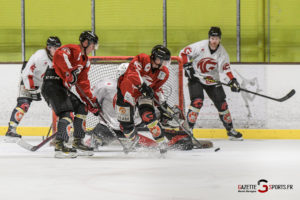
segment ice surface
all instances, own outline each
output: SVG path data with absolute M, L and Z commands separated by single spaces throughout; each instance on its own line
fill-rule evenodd
M 196 149 L 184 152 L 178 151 L 169 151 L 165 159 L 159 159 L 159 152 L 135 152 L 125 155 L 121 152 L 113 152 L 109 150 L 122 149 L 117 146 L 104 148 L 105 152 L 98 152 L 92 157 L 79 157 L 75 159 L 55 159 L 53 148 L 47 145 L 36 152 L 30 152 L 14 144 L 0 142 L 0 200 L 54 200 L 58 199 L 65 200 L 70 199 L 74 200 L 99 199 L 161 200 L 228 199 L 232 200 L 239 199 L 290 199 L 300 199 L 300 160 L 299 156 L 300 150 L 300 140 L 246 140 L 242 142 L 223 140 L 213 140 L 215 147 L 222 147 L 219 152 Z M 238 193 L 238 185 L 245 184 L 256 184 L 259 179 L 267 179 L 269 184 L 293 184 L 294 190 L 271 190 L 263 194 L 258 192 L 254 193 Z M 23 138 L 32 144 L 38 144 L 42 138 L 35 138 Z

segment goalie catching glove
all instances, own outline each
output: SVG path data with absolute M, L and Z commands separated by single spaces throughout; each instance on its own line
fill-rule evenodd
M 152 99 L 154 97 L 154 93 L 153 89 L 144 82 L 138 89 L 145 97 L 148 97 Z
M 232 92 L 240 92 L 240 85 L 236 79 L 237 78 L 234 78 L 230 80 L 228 84 L 230 87 Z

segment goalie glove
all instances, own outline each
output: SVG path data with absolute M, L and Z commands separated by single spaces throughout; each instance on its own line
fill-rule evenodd
M 230 87 L 232 92 L 240 92 L 240 85 L 236 79 L 237 78 L 234 78 L 230 80 L 228 84 Z
M 152 99 L 154 97 L 154 93 L 153 89 L 144 82 L 138 89 L 143 95 Z
M 41 100 L 41 95 L 38 89 L 40 88 L 36 86 L 35 89 L 32 89 L 28 90 L 28 91 L 30 95 L 32 100 L 37 101 L 41 101 L 42 99 Z
M 185 76 L 190 80 L 194 80 L 196 79 L 195 75 L 194 77 L 195 71 L 192 65 L 192 62 L 188 62 L 184 64 L 183 67 L 185 72 Z

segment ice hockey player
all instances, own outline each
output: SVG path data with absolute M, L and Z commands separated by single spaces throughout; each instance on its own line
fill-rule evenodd
M 40 92 L 43 80 L 44 74 L 48 66 L 52 66 L 52 59 L 55 52 L 57 48 L 61 46 L 61 42 L 59 38 L 55 36 L 50 36 L 47 40 L 46 47 L 35 52 L 30 58 L 28 62 L 24 62 L 23 67 L 21 74 L 21 80 L 19 88 L 19 96 L 17 99 L 17 105 L 13 110 L 11 115 L 8 129 L 5 140 L 8 142 L 17 142 L 15 141 L 22 137 L 16 131 L 16 129 L 25 114 L 27 113 L 32 101 L 41 101 L 41 96 Z
M 100 121 L 93 130 L 89 132 L 92 136 L 88 143 L 97 149 L 100 146 L 106 145 L 110 143 L 116 139 L 107 127 L 108 124 L 114 131 L 118 136 L 120 138 L 125 138 L 124 134 L 121 132 L 120 127 L 115 110 L 116 97 L 117 89 L 117 79 L 105 79 L 97 82 L 92 90 L 93 94 L 97 98 L 99 105 L 101 105 L 103 117 L 105 118 L 106 122 L 103 122 L 100 118 Z M 171 148 L 183 150 L 189 150 L 193 148 L 193 145 L 191 140 L 186 133 L 178 131 L 178 125 L 176 122 L 170 123 L 173 120 L 167 117 L 168 116 L 158 114 L 158 115 L 162 124 L 165 135 L 169 139 L 168 146 Z M 157 145 L 152 136 L 149 137 L 149 134 L 142 134 L 149 130 L 140 124 L 141 119 L 137 111 L 134 116 L 134 120 L 137 125 L 137 132 L 139 136 L 139 146 L 144 147 L 152 147 Z M 122 63 L 117 70 L 117 77 L 123 74 L 126 70 L 128 66 L 128 63 Z M 176 116 L 182 119 L 183 115 L 180 109 L 180 116 Z M 159 113 L 159 111 L 154 113 Z
M 219 113 L 219 116 L 223 124 L 227 131 L 227 134 L 230 140 L 243 140 L 242 134 L 234 129 L 230 112 L 229 111 L 225 93 L 223 87 L 215 82 L 219 80 L 219 73 L 225 73 L 229 79 L 229 84 L 233 92 L 240 92 L 240 86 L 237 80 L 233 75 L 231 71 L 229 57 L 225 49 L 221 43 L 221 29 L 218 27 L 211 27 L 208 33 L 208 40 L 203 40 L 189 45 L 180 51 L 180 55 L 183 59 L 185 74 L 188 78 L 188 84 L 191 102 L 187 114 L 187 120 L 190 128 L 193 129 L 197 119 L 200 110 L 203 104 L 204 96 L 204 89 L 213 102 Z
M 77 149 L 78 151 L 78 155 L 86 155 L 90 156 L 93 155 L 93 149 L 84 145 L 81 140 L 85 137 L 85 123 L 87 112 L 89 111 L 96 115 L 98 114 L 99 110 L 89 103 L 89 99 L 92 103 L 96 103 L 96 99 L 92 94 L 90 88 L 90 83 L 88 77 L 88 72 L 90 68 L 90 63 L 87 55 L 97 48 L 98 44 L 98 36 L 91 31 L 85 31 L 80 34 L 79 39 L 80 43 L 79 45 L 71 44 L 65 45 L 59 48 L 55 53 L 53 59 L 53 67 L 49 67 L 46 72 L 42 89 L 42 95 L 54 111 L 59 118 L 57 129 L 57 133 L 55 141 L 55 158 L 73 158 L 77 157 Z M 63 143 L 69 141 L 68 132 L 72 131 L 71 130 L 74 126 L 74 140 L 72 144 L 72 148 L 68 147 Z M 80 98 L 70 91 L 75 84 L 83 90 L 85 94 L 83 94 L 75 87 L 80 97 Z M 72 118 L 71 113 L 74 112 L 74 119 Z
M 146 125 L 153 137 L 157 143 L 161 153 L 165 153 L 167 145 L 160 123 L 155 115 L 153 98 L 157 99 L 161 105 L 165 106 L 165 101 L 162 88 L 163 84 L 168 80 L 169 72 L 167 65 L 169 65 L 171 58 L 171 53 L 167 48 L 161 45 L 156 45 L 152 50 L 150 55 L 142 53 L 134 57 L 125 73 L 119 77 L 118 82 L 117 99 L 116 106 L 117 118 L 120 123 L 121 128 L 124 135 L 135 143 L 138 143 L 138 136 L 134 121 L 134 114 L 135 108 L 137 108 L 142 120 Z

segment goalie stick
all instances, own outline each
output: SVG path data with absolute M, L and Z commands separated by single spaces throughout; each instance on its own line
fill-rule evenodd
M 76 87 L 82 95 L 83 96 L 87 99 L 90 104 L 91 105 L 95 108 L 98 108 L 99 110 L 99 116 L 107 126 L 107 127 L 109 130 L 113 135 L 119 142 L 123 148 L 123 152 L 126 154 L 128 154 L 134 146 L 135 144 L 135 142 L 133 143 L 132 144 L 129 148 L 125 147 L 125 146 L 121 140 L 120 140 L 115 132 L 112 128 L 104 118 L 101 112 L 100 113 L 101 109 L 98 104 L 95 105 L 87 96 L 81 88 L 76 84 L 75 85 Z

